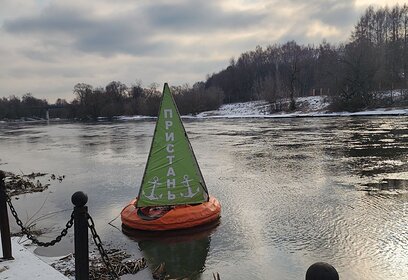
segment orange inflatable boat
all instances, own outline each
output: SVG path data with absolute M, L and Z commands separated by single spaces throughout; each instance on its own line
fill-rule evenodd
M 220 218 L 221 206 L 216 197 L 210 196 L 209 201 L 195 205 L 178 205 L 172 207 L 163 213 L 158 213 L 161 211 L 157 210 L 157 216 L 152 213 L 147 214 L 142 208 L 137 208 L 135 207 L 137 200 L 135 199 L 130 202 L 121 212 L 121 218 L 123 225 L 134 229 L 152 231 L 161 231 L 170 230 L 185 229 L 199 226 L 213 222 Z

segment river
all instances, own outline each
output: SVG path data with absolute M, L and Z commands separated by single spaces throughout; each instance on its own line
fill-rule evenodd
M 103 242 L 113 248 L 123 248 L 135 257 L 146 256 L 151 269 L 164 260 L 172 277 L 188 276 L 197 279 L 212 279 L 212 272 L 218 272 L 222 279 L 303 279 L 307 269 L 313 262 L 324 261 L 336 267 L 342 279 L 358 280 L 403 279 L 408 275 L 408 117 L 344 117 L 339 118 L 249 119 L 219 119 L 185 120 L 185 126 L 210 193 L 218 198 L 222 205 L 221 224 L 215 229 L 204 232 L 147 241 L 125 235 L 120 229 L 120 211 L 138 192 L 148 154 L 155 121 L 144 120 L 125 122 L 31 124 L 17 123 L 0 124 L 0 169 L 17 173 L 45 172 L 66 177 L 60 182 L 54 180 L 45 192 L 21 195 L 12 201 L 23 221 L 35 222 L 35 228 L 47 230 L 40 240 L 49 240 L 62 230 L 72 211 L 70 196 L 80 189 L 89 195 L 88 207 Z M 45 251 L 38 250 L 40 254 L 61 255 L 72 251 L 72 231 L 60 245 Z M 148 268 L 131 279 L 150 279 L 151 274 Z

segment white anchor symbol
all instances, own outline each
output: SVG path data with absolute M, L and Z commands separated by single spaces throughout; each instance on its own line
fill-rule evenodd
M 143 190 L 142 194 L 147 198 L 150 200 L 157 200 L 161 198 L 162 196 L 162 194 L 161 194 L 158 196 L 154 194 L 155 190 L 157 186 L 161 185 L 160 181 L 159 183 L 159 179 L 156 175 L 151 182 L 148 183 L 152 184 L 152 188 L 151 192 L 149 196 L 146 196 L 145 192 Z
M 181 196 L 184 197 L 191 198 L 195 196 L 200 190 L 198 186 L 197 189 L 195 193 L 193 193 L 191 188 L 189 184 L 190 181 L 194 181 L 191 179 L 190 180 L 188 175 L 184 175 L 184 180 L 182 181 L 183 185 L 187 187 L 188 189 L 188 190 L 187 194 L 180 193 Z

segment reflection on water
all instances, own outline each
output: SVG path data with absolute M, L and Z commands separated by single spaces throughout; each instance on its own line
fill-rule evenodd
M 165 264 L 165 275 L 168 275 L 172 278 L 180 278 L 197 279 L 203 270 L 208 252 L 210 243 L 210 237 L 205 237 L 200 239 L 194 240 L 183 241 L 172 243 L 167 243 L 159 241 L 142 241 L 138 242 L 139 247 L 147 260 L 150 268 L 157 268 L 161 263 Z
M 162 264 L 164 268 L 162 274 L 167 275 L 172 279 L 176 278 L 179 279 L 200 279 L 205 267 L 205 263 L 210 247 L 211 238 L 210 236 L 215 230 L 219 222 L 206 226 L 194 229 L 155 233 L 132 230 L 123 226 L 123 232 L 129 236 L 132 240 L 136 241 L 143 255 L 146 259 L 149 267 L 152 273 Z
M 384 179 L 377 183 L 368 183 L 365 185 L 366 187 L 365 191 L 367 191 L 371 193 L 380 193 L 385 194 L 383 193 L 394 194 L 402 194 L 407 192 L 408 190 L 408 180 L 400 179 Z
M 120 232 L 119 212 L 138 192 L 154 129 L 154 121 L 85 124 L 75 123 L 43 125 L 21 124 L 0 124 L 0 162 L 2 169 L 19 173 L 46 172 L 67 176 L 61 183 L 55 182 L 45 193 L 27 194 L 13 201 L 23 221 L 32 220 L 33 213 L 39 216 L 52 212 L 59 212 L 54 217 L 36 222 L 36 229 L 48 229 L 40 239 L 49 240 L 60 232 L 69 216 L 71 207 L 70 196 L 76 191 L 81 190 L 89 194 L 88 206 L 102 240 L 113 247 L 125 249 L 135 257 L 146 256 L 151 269 L 164 261 L 169 274 L 181 277 L 187 275 L 204 279 L 212 279 L 212 272 L 219 272 L 222 279 L 303 279 L 308 265 L 318 261 L 325 261 L 334 265 L 343 279 L 360 280 L 405 279 L 408 274 L 408 236 L 406 232 L 408 200 L 407 184 L 408 176 L 408 117 L 379 118 L 334 118 L 290 119 L 188 120 L 185 125 L 210 193 L 219 199 L 223 208 L 221 223 L 214 232 L 194 240 L 173 241 L 136 239 Z M 57 254 L 66 255 L 72 241 L 72 232 Z M 151 279 L 151 274 L 143 272 L 139 279 Z

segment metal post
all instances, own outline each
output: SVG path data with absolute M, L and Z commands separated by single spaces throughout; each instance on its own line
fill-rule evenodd
M 74 242 L 75 264 L 75 280 L 89 280 L 89 275 L 88 234 L 88 210 L 86 204 L 88 199 L 87 195 L 80 191 L 73 194 L 71 200 L 74 205 Z
M 8 260 L 14 259 L 12 256 L 12 249 L 11 242 L 10 227 L 9 223 L 7 206 L 6 199 L 6 192 L 5 183 L 4 181 L 5 175 L 3 171 L 0 171 L 0 225 L 1 239 L 3 255 L 3 259 Z
M 336 269 L 331 265 L 327 263 L 323 262 L 319 262 L 312 264 L 307 270 L 305 279 L 308 280 L 324 279 L 331 280 L 339 280 L 339 275 Z

